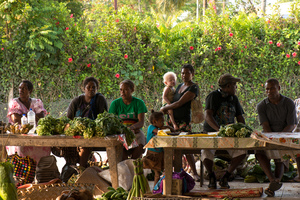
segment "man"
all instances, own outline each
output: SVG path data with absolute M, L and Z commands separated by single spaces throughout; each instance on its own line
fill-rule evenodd
M 297 123 L 296 111 L 294 101 L 280 94 L 280 86 L 278 80 L 273 78 L 267 80 L 265 84 L 265 90 L 268 97 L 263 100 L 257 105 L 257 109 L 259 120 L 264 132 L 292 132 L 294 129 Z M 277 150 L 269 150 L 265 151 L 256 151 L 256 157 L 260 164 L 260 165 L 267 176 L 270 182 L 269 187 L 265 189 L 265 193 L 269 196 L 273 197 L 275 195 L 275 191 L 280 189 L 282 185 L 280 182 L 284 172 L 284 166 L 281 160 L 280 152 Z M 271 171 L 270 159 L 274 159 L 275 165 L 275 175 Z
M 218 90 L 212 92 L 208 95 L 206 99 L 205 115 L 204 132 L 214 132 L 219 131 L 221 125 L 225 125 L 235 123 L 235 118 L 239 122 L 245 124 L 245 120 L 243 116 L 244 112 L 242 108 L 236 95 L 235 95 L 237 87 L 236 83 L 240 81 L 240 78 L 236 78 L 229 74 L 224 74 L 219 78 L 218 83 L 220 87 Z M 232 157 L 231 164 L 227 170 L 224 176 L 220 180 L 219 184 L 222 188 L 227 189 L 231 187 L 228 184 L 228 179 L 231 174 L 242 161 L 246 155 L 246 150 L 231 150 L 227 152 Z M 209 175 L 209 183 L 208 188 L 212 189 L 216 189 L 216 177 L 213 171 L 213 162 L 215 150 L 202 150 L 201 158 L 203 163 L 207 170 Z

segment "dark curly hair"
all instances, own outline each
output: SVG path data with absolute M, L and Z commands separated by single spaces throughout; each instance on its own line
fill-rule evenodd
M 193 75 L 194 73 L 194 69 L 192 65 L 190 64 L 184 64 L 181 69 L 189 69 L 189 70 Z
M 129 87 L 133 92 L 135 88 L 135 85 L 134 84 L 131 80 L 127 79 L 129 80 L 125 80 L 120 83 L 120 87 L 122 84 L 126 84 L 128 87 L 129 85 Z
M 158 120 L 164 117 L 164 114 L 161 112 L 156 112 L 153 110 L 151 110 L 151 114 L 149 119 L 152 125 L 154 121 L 154 120 Z
M 84 81 L 83 82 L 83 88 L 85 88 L 85 87 L 89 82 L 93 81 L 96 85 L 97 89 L 99 89 L 99 81 L 94 77 L 86 77 Z

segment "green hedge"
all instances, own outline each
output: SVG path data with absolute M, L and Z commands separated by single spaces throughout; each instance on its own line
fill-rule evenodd
M 180 83 L 180 68 L 185 63 L 192 63 L 196 70 L 194 81 L 199 82 L 203 103 L 208 93 L 218 88 L 217 83 L 218 77 L 222 74 L 228 72 L 243 79 L 238 85 L 238 96 L 245 111 L 246 122 L 253 127 L 259 127 L 255 108 L 257 103 L 264 98 L 264 82 L 271 77 L 278 78 L 281 84 L 281 93 L 293 99 L 297 98 L 299 94 L 300 64 L 299 49 L 300 45 L 299 20 L 299 3 L 295 3 L 292 18 L 282 19 L 276 13 L 268 18 L 260 18 L 253 14 L 247 15 L 241 12 L 235 15 L 229 12 L 223 15 L 216 15 L 213 9 L 209 8 L 204 22 L 179 22 L 173 27 L 167 22 L 152 13 L 140 13 L 128 7 L 121 7 L 116 15 L 112 7 L 100 4 L 93 4 L 85 5 L 82 15 L 71 12 L 64 3 L 38 1 L 19 7 L 12 6 L 8 9 L 0 6 L 0 21 L 0 34 L 2 38 L 0 57 L 0 71 L 1 75 L 0 84 L 0 97 L 4 103 L 12 82 L 16 85 L 23 79 L 28 79 L 34 82 L 35 88 L 35 95 L 45 102 L 46 108 L 51 102 L 63 99 L 70 99 L 79 94 L 81 81 L 87 76 L 96 76 L 100 82 L 100 91 L 109 99 L 119 98 L 118 87 L 119 82 L 125 79 L 132 79 L 137 86 L 135 95 L 143 99 L 149 109 L 158 110 L 161 106 L 161 96 L 164 85 L 162 79 L 163 74 L 170 70 L 178 74 Z M 9 25 L 10 37 L 6 36 L 6 25 Z

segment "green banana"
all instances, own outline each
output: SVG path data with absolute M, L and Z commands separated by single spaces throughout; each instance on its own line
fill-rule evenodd
M 109 191 L 103 194 L 102 197 L 105 197 L 109 199 L 110 197 L 111 199 L 111 197 L 114 193 L 116 191 L 111 191 L 113 190 Z
M 112 191 L 116 191 L 116 189 L 110 186 L 108 187 L 107 188 L 107 189 Z

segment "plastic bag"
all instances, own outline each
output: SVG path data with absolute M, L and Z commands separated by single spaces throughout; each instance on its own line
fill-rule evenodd
M 126 141 L 126 137 L 125 134 L 120 134 L 119 136 L 118 134 L 118 138 L 123 144 L 123 145 L 127 151 L 128 150 L 139 146 L 136 140 L 133 141 L 129 147 Z

